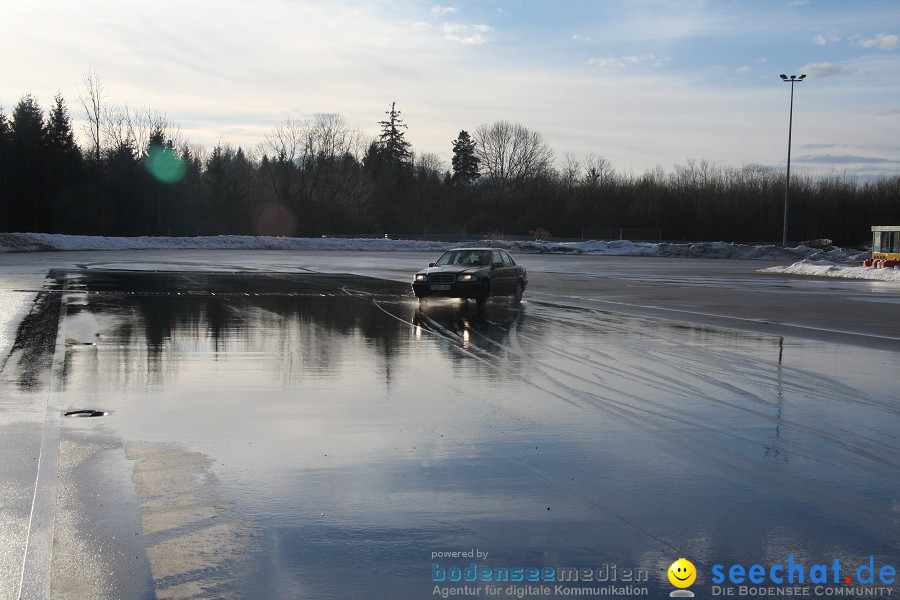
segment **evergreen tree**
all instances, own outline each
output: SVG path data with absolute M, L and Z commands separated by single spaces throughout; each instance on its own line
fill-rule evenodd
M 61 95 L 57 94 L 54 99 L 54 104 L 45 127 L 46 156 L 47 168 L 46 180 L 52 217 L 51 228 L 58 231 L 63 229 L 74 233 L 73 227 L 77 228 L 81 209 L 78 205 L 78 195 L 81 178 L 82 155 L 76 143 L 69 115 L 64 101 Z
M 48 212 L 45 182 L 46 164 L 45 159 L 46 139 L 42 109 L 30 94 L 23 97 L 16 106 L 12 115 L 9 162 L 10 194 L 10 217 L 8 224 L 11 230 L 28 231 L 46 231 L 44 219 Z
M 218 227 L 217 231 L 227 234 L 244 234 L 249 232 L 248 222 L 250 216 L 248 186 L 250 174 L 250 166 L 241 148 L 236 151 L 228 146 L 218 145 L 207 159 L 201 181 L 202 183 L 201 192 L 206 199 L 205 205 L 212 207 L 214 214 L 209 216 Z
M 388 160 L 400 163 L 406 163 L 411 159 L 411 154 L 409 150 L 410 144 L 405 138 L 403 130 L 407 128 L 400 117 L 401 111 L 397 110 L 394 102 L 392 102 L 391 109 L 384 113 L 388 115 L 388 119 L 380 122 L 382 131 L 380 137 L 380 144 Z
M 11 127 L 8 119 L 3 112 L 2 106 L 0 106 L 0 144 L 8 143 L 11 132 Z
M 49 116 L 46 126 L 47 142 L 50 147 L 57 149 L 62 153 L 66 154 L 70 154 L 77 150 L 74 134 L 72 130 L 70 118 L 64 100 L 59 93 L 54 98 L 54 104 Z
M 148 191 L 148 176 L 138 160 L 138 153 L 130 140 L 124 140 L 113 146 L 104 148 L 104 166 L 102 179 L 103 191 L 103 198 L 101 216 L 104 221 L 103 230 L 113 235 L 142 235 L 147 233 L 143 227 L 146 221 Z M 110 222 L 110 227 L 106 227 L 105 222 Z
M 480 160 L 475 154 L 476 144 L 467 131 L 461 130 L 457 139 L 452 142 L 453 146 L 453 150 L 452 167 L 454 172 L 451 181 L 454 186 L 470 184 L 480 176 L 479 169 Z
M 0 231 L 7 229 L 7 218 L 9 186 L 8 181 L 11 137 L 12 135 L 10 123 L 0 106 Z

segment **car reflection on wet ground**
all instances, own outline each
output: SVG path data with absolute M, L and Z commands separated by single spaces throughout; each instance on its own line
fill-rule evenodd
M 21 330 L 1 383 L 6 398 L 48 413 L 43 451 L 57 444 L 59 478 L 38 489 L 58 499 L 43 508 L 56 518 L 51 564 L 26 566 L 32 578 L 46 577 L 53 597 L 192 597 L 431 598 L 434 562 L 444 567 L 554 567 L 634 569 L 647 574 L 650 596 L 668 595 L 667 567 L 678 557 L 689 557 L 700 571 L 696 585 L 709 585 L 709 564 L 784 562 L 789 554 L 810 564 L 841 560 L 898 565 L 900 530 L 900 406 L 896 403 L 898 355 L 887 351 L 762 335 L 544 303 L 492 301 L 481 311 L 466 301 L 447 300 L 418 305 L 406 284 L 354 276 L 277 274 L 149 273 L 80 270 L 55 272 Z M 487 559 L 432 559 L 433 552 L 488 551 Z M 98 411 L 96 418 L 52 417 L 84 409 Z M 84 565 L 96 565 L 95 577 L 84 577 Z

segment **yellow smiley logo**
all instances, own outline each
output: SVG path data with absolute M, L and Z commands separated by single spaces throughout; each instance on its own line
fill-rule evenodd
M 692 585 L 695 581 L 697 572 L 693 564 L 684 558 L 680 558 L 668 568 L 668 577 L 672 585 L 678 588 L 686 588 Z

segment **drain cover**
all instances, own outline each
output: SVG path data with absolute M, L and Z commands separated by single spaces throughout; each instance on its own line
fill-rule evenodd
M 106 416 L 109 414 L 107 412 L 95 410 L 87 409 L 82 409 L 80 410 L 74 410 L 65 412 L 63 416 L 70 417 L 99 417 Z

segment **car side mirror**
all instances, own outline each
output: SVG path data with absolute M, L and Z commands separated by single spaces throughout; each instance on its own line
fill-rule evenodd
M 430 262 L 428 266 L 430 267 L 434 267 L 435 265 L 435 264 L 433 261 L 431 264 Z

